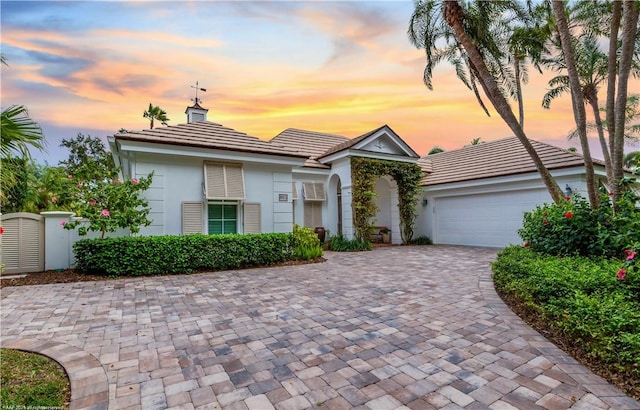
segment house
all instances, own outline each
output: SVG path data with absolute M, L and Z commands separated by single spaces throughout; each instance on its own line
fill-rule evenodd
M 140 231 L 144 235 L 183 234 L 199 232 L 211 234 L 228 233 L 291 232 L 294 223 L 313 228 L 321 226 L 331 233 L 353 237 L 350 158 L 363 157 L 420 164 L 425 173 L 423 196 L 418 204 L 415 236 L 428 235 L 437 243 L 489 246 L 500 246 L 520 242 L 517 231 L 522 222 L 522 213 L 551 200 L 532 163 L 517 140 L 513 138 L 467 147 L 422 158 L 388 126 L 384 125 L 353 139 L 337 135 L 294 129 L 286 129 L 268 142 L 207 120 L 207 110 L 197 103 L 186 109 L 187 124 L 117 134 L 109 138 L 110 149 L 125 178 L 136 178 L 154 172 L 153 184 L 145 194 L 149 202 L 152 224 Z M 561 185 L 578 192 L 585 192 L 582 156 L 549 145 L 534 142 L 543 159 Z M 400 243 L 397 185 L 390 176 L 382 176 L 376 182 L 376 203 L 378 210 L 373 225 L 391 228 L 391 242 Z

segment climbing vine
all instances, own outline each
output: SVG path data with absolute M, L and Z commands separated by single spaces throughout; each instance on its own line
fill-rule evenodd
M 376 216 L 377 208 L 375 201 L 375 185 L 377 178 L 388 174 L 394 179 L 398 188 L 398 202 L 400 221 L 400 232 L 403 243 L 407 243 L 413 238 L 413 230 L 416 217 L 415 208 L 421 190 L 420 183 L 422 175 L 420 167 L 414 163 L 391 161 L 357 157 L 351 157 L 352 199 L 353 220 L 356 237 L 362 239 L 368 238 L 370 227 L 370 219 Z

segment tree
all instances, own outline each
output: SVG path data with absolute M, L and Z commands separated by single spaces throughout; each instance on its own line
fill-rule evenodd
M 107 232 L 113 232 L 119 228 L 129 228 L 132 234 L 139 232 L 141 226 L 148 226 L 151 222 L 147 217 L 150 211 L 147 200 L 141 195 L 152 184 L 152 174 L 147 176 L 124 181 L 119 180 L 119 170 L 115 167 L 112 157 L 106 150 L 100 139 L 79 134 L 75 139 L 64 139 L 61 145 L 68 148 L 70 152 L 68 160 L 59 162 L 67 174 L 72 187 L 68 192 L 61 192 L 60 196 L 73 203 L 72 208 L 79 217 L 88 219 L 89 226 L 83 225 L 82 221 L 74 221 L 66 224 L 64 229 L 72 229 L 79 227 L 78 231 L 80 235 L 85 235 L 90 231 L 99 231 L 103 239 Z
M 615 183 L 613 188 L 614 198 L 614 202 L 619 198 L 623 190 L 623 182 L 624 172 L 623 168 L 624 150 L 624 139 L 626 116 L 626 105 L 628 93 L 628 82 L 631 70 L 633 56 L 638 46 L 636 41 L 638 30 L 638 20 L 640 12 L 640 6 L 637 1 L 625 1 L 621 24 L 622 34 L 622 38 L 620 50 L 620 57 L 618 61 L 618 72 L 617 91 L 613 111 L 613 119 L 614 121 L 613 130 L 610 129 L 610 133 L 613 137 L 610 142 L 612 153 L 612 159 Z M 609 106 L 607 106 L 607 120 L 610 120 L 609 113 Z M 615 58 L 616 53 L 614 49 L 613 53 Z M 612 53 L 610 49 L 610 58 Z
M 150 129 L 154 129 L 154 121 L 156 120 L 160 122 L 161 124 L 166 126 L 169 120 L 166 115 L 167 113 L 158 106 L 154 106 L 150 102 L 148 109 L 143 113 L 143 117 L 150 119 Z
M 573 40 L 566 17 L 565 3 L 560 0 L 552 0 L 553 12 L 556 20 L 557 30 L 559 37 L 571 92 L 572 108 L 580 142 L 585 165 L 587 191 L 590 203 L 593 208 L 599 207 L 600 197 L 598 191 L 598 185 L 595 177 L 595 173 L 586 131 L 586 113 L 584 105 L 584 94 L 580 82 L 580 76 L 577 68 L 572 41 Z
M 460 49 L 464 49 L 466 63 L 470 69 L 471 76 L 480 84 L 485 94 L 503 120 L 510 128 L 521 143 L 534 163 L 553 200 L 558 203 L 563 200 L 564 194 L 547 169 L 538 155 L 508 103 L 505 90 L 498 83 L 503 78 L 500 74 L 500 62 L 503 55 L 492 33 L 491 22 L 503 19 L 506 14 L 511 14 L 516 18 L 523 13 L 517 2 L 510 1 L 494 2 L 475 1 L 471 2 L 446 1 L 438 2 L 431 0 L 418 0 L 415 4 L 415 9 L 410 22 L 409 31 L 410 40 L 416 47 L 425 49 L 427 57 L 427 65 L 425 69 L 425 81 L 430 83 L 433 66 L 442 60 L 441 50 L 456 46 Z
M 41 127 L 30 118 L 26 107 L 22 105 L 12 105 L 1 112 L 0 119 L 0 154 L 3 165 L 0 180 L 1 189 L 0 194 L 0 200 L 4 206 L 9 196 L 14 202 L 21 194 L 18 185 L 22 183 L 18 174 L 22 173 L 26 164 L 31 158 L 29 146 L 44 151 L 45 140 Z M 0 65 L 7 65 L 5 57 L 0 54 Z
M 439 146 L 434 146 L 427 154 L 427 155 L 431 155 L 443 152 L 445 152 L 445 150 Z
M 576 63 L 581 89 L 582 99 L 591 106 L 595 122 L 595 126 L 608 175 L 608 183 L 613 184 L 613 171 L 609 149 L 604 132 L 604 127 L 600 112 L 600 108 L 598 100 L 598 92 L 601 85 L 606 81 L 608 70 L 608 56 L 599 49 L 596 38 L 591 36 L 584 36 L 575 40 L 575 51 Z M 550 88 L 543 97 L 542 106 L 549 110 L 552 101 L 570 90 L 570 82 L 567 74 L 563 73 L 552 78 L 548 84 Z M 567 68 L 562 54 L 557 54 L 543 60 L 544 65 L 554 70 L 562 72 Z M 577 129 L 571 133 L 571 138 L 579 136 Z M 591 128 L 588 123 L 587 129 Z
M 473 139 L 472 139 L 470 143 L 470 145 L 479 145 L 481 142 L 482 144 L 481 137 L 477 137 Z

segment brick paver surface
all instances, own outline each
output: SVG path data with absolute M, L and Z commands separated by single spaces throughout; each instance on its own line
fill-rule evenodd
M 502 303 L 493 290 L 489 262 L 495 258 L 495 250 L 452 246 L 390 247 L 359 253 L 328 253 L 326 263 L 189 275 L 8 288 L 1 289 L 1 345 L 44 350 L 54 358 L 59 352 L 81 377 L 72 376 L 84 394 L 71 408 L 104 408 L 107 394 L 108 408 L 179 409 L 301 409 L 312 408 L 339 409 L 442 409 L 568 409 L 640 409 L 640 404 L 596 376 L 522 322 Z

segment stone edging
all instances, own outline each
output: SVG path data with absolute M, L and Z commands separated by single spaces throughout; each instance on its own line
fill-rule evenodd
M 48 357 L 59 363 L 65 370 L 70 380 L 71 398 L 69 405 L 70 410 L 88 409 L 99 410 L 108 410 L 108 381 L 106 373 L 97 358 L 85 351 L 64 343 L 47 340 L 19 339 L 6 344 L 2 343 L 3 348 L 13 349 L 37 353 Z

